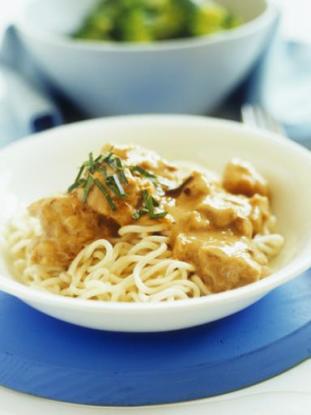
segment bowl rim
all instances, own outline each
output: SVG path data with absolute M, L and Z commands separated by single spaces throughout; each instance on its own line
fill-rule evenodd
M 225 31 L 213 34 L 187 38 L 183 39 L 174 39 L 170 40 L 156 41 L 149 43 L 121 42 L 110 42 L 79 40 L 72 39 L 63 34 L 59 34 L 43 30 L 34 27 L 26 20 L 26 12 L 37 0 L 30 0 L 22 9 L 16 19 L 16 25 L 18 32 L 31 38 L 40 39 L 40 42 L 45 42 L 51 45 L 73 49 L 79 51 L 110 52 L 133 52 L 137 53 L 146 52 L 159 52 L 188 49 L 194 47 L 202 47 L 210 45 L 216 45 L 222 42 L 238 40 L 245 37 L 250 36 L 276 21 L 280 15 L 280 7 L 270 0 L 265 0 L 265 9 L 256 17 L 238 27 Z
M 12 278 L 8 278 L 0 274 L 0 289 L 23 300 L 48 305 L 59 306 L 72 309 L 96 310 L 100 312 L 125 312 L 134 313 L 140 310 L 151 312 L 156 310 L 163 311 L 186 307 L 209 306 L 216 304 L 260 296 L 306 271 L 311 265 L 311 257 L 305 253 L 298 263 L 295 256 L 289 263 L 266 278 L 244 286 L 227 291 L 213 294 L 206 296 L 170 302 L 150 303 L 133 303 L 105 302 L 83 299 L 66 297 L 38 290 L 20 283 Z M 311 153 L 300 145 L 286 138 L 276 134 L 259 130 L 234 121 L 223 120 L 210 117 L 187 115 L 158 115 L 133 115 L 101 118 L 79 122 L 53 129 L 53 130 L 29 136 L 22 140 L 8 145 L 0 151 L 0 157 L 4 157 L 6 152 L 32 143 L 40 140 L 45 136 L 57 136 L 59 132 L 73 133 L 82 127 L 86 128 L 107 123 L 129 122 L 162 122 L 166 120 L 176 122 L 183 120 L 187 122 L 201 122 L 221 128 L 225 127 L 234 131 L 243 131 L 249 134 L 249 139 L 264 139 L 284 147 L 301 157 L 302 162 L 308 163 L 311 171 Z

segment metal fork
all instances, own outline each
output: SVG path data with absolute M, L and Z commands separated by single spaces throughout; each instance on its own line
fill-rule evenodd
M 263 108 L 261 106 L 249 104 L 244 104 L 241 109 L 242 121 L 249 126 L 253 126 L 286 136 L 285 130 L 279 122 L 268 112 Z

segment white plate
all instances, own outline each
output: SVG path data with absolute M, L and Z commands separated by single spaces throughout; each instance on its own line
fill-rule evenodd
M 311 169 L 311 156 L 308 151 L 284 138 L 268 133 L 248 128 L 237 123 L 189 116 L 134 116 L 102 119 L 77 124 L 53 130 L 22 141 L 7 148 L 0 153 L 0 176 L 1 212 L 2 222 L 12 212 L 17 200 L 27 204 L 36 199 L 66 189 L 79 165 L 90 151 L 97 151 L 105 142 L 136 143 L 158 151 L 166 158 L 186 160 L 198 163 L 220 172 L 226 162 L 236 156 L 251 161 L 271 183 L 273 208 L 278 218 L 279 230 L 286 238 L 285 247 L 274 265 L 274 273 L 266 279 L 235 290 L 200 298 L 160 304 L 139 304 L 109 303 L 67 298 L 34 290 L 13 280 L 8 273 L 4 261 L 0 261 L 0 289 L 18 297 L 38 310 L 65 321 L 92 328 L 134 332 L 139 331 L 161 331 L 185 328 L 216 320 L 234 313 L 255 302 L 274 288 L 299 275 L 311 265 L 311 189 L 310 185 Z

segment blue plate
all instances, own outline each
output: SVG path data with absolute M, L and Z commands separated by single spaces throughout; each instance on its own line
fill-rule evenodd
M 311 271 L 299 278 L 276 290 L 256 304 L 237 314 L 214 323 L 191 329 L 175 332 L 155 334 L 127 334 L 95 331 L 78 327 L 58 321 L 33 310 L 18 300 L 0 293 L 0 384 L 22 392 L 52 399 L 83 404 L 110 405 L 145 405 L 184 401 L 213 396 L 243 388 L 274 376 L 297 364 L 311 355 Z

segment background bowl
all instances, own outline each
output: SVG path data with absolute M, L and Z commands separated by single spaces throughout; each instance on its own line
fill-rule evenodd
M 241 27 L 225 32 L 213 35 L 183 40 L 158 42 L 146 44 L 84 42 L 71 40 L 67 35 L 75 30 L 96 0 L 32 0 L 25 9 L 17 26 L 22 41 L 49 81 L 75 103 L 86 115 L 97 116 L 135 113 L 158 112 L 205 114 L 215 108 L 245 77 L 267 44 L 278 14 L 277 9 L 266 0 L 218 0 L 243 19 L 244 23 Z
M 91 150 L 97 151 L 105 142 L 136 143 L 158 151 L 166 158 L 195 162 L 221 173 L 226 161 L 236 156 L 251 161 L 268 180 L 271 186 L 273 209 L 277 215 L 279 231 L 285 236 L 286 244 L 273 266 L 274 273 L 264 280 L 230 291 L 196 299 L 183 300 L 169 303 L 149 304 L 108 303 L 67 298 L 34 290 L 11 279 L 3 258 L 0 260 L 0 289 L 13 295 L 47 314 L 72 323 L 92 328 L 134 332 L 141 331 L 161 331 L 185 328 L 216 320 L 234 313 L 255 302 L 274 288 L 305 271 L 311 264 L 311 190 L 309 181 L 311 176 L 311 154 L 300 146 L 282 137 L 248 128 L 237 123 L 189 116 L 136 116 L 130 117 L 117 117 L 80 123 L 46 132 L 8 147 L 0 152 L 0 186 L 1 204 L 0 218 L 3 223 L 9 214 L 13 215 L 17 199 L 27 204 L 38 198 L 62 191 L 71 183 L 76 169 Z

